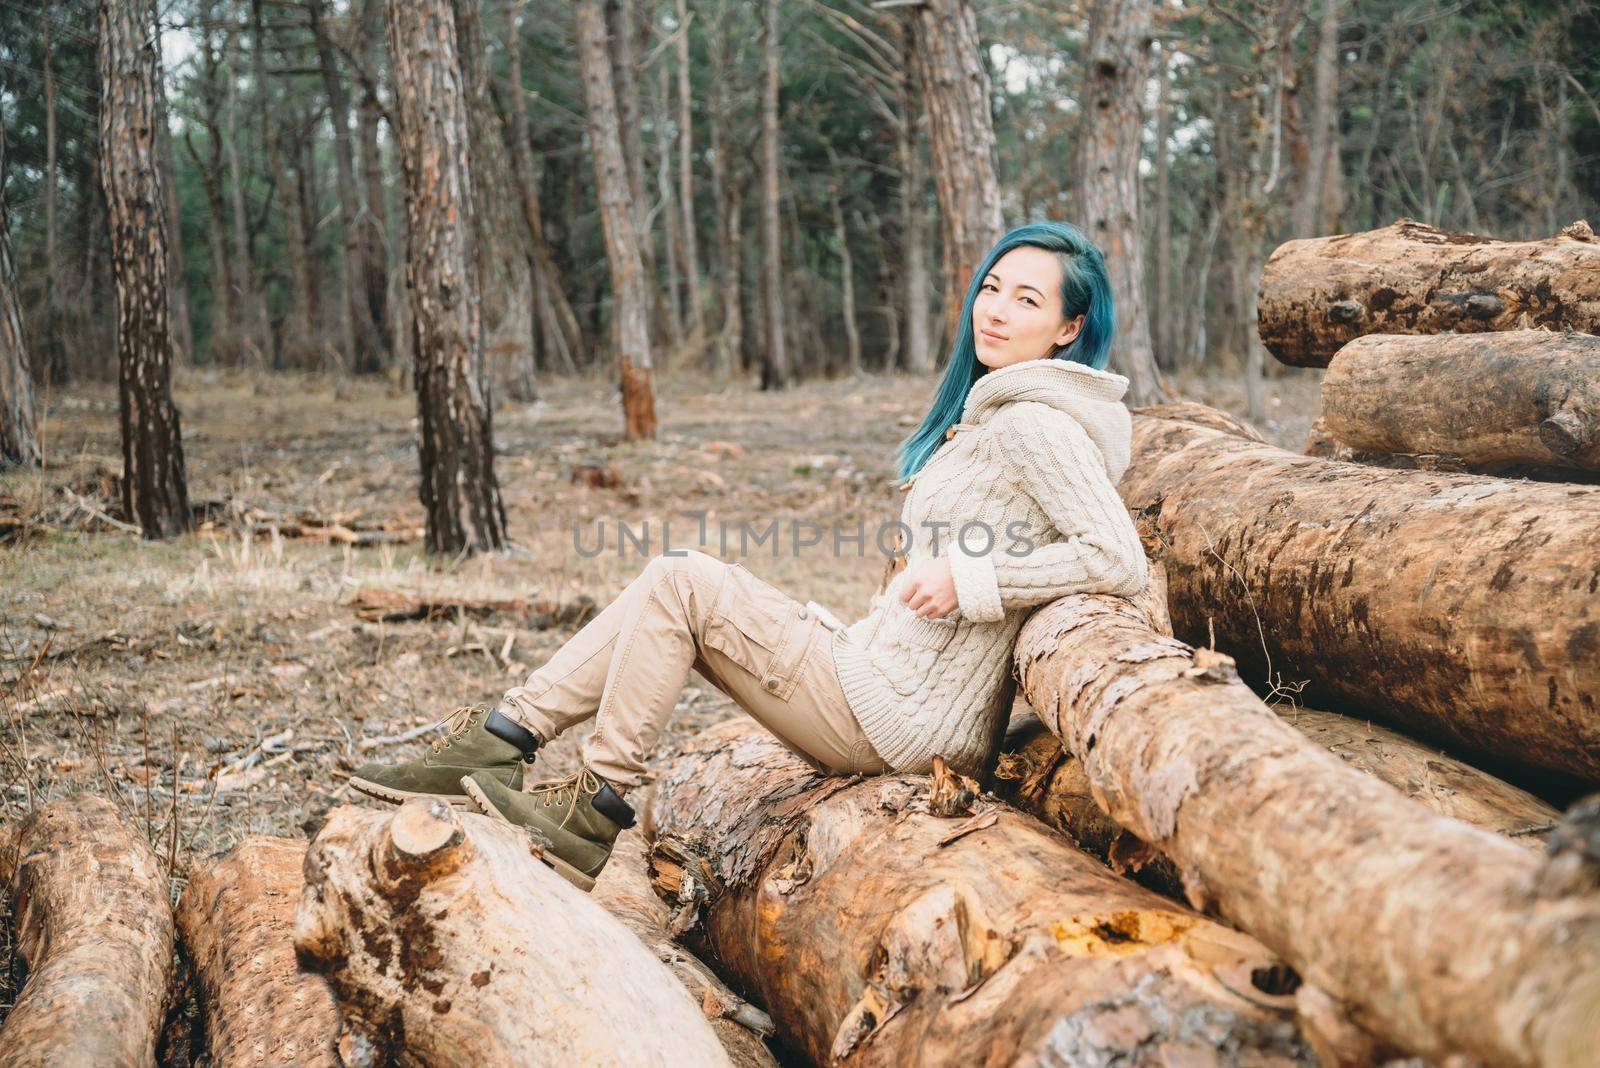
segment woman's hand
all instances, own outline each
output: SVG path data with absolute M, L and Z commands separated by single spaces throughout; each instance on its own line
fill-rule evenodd
M 925 618 L 946 616 L 957 607 L 958 602 L 948 556 L 926 558 L 907 568 L 900 599 L 920 617 Z

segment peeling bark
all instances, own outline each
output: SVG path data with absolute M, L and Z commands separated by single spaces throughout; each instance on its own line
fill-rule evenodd
M 1077 594 L 1037 611 L 1020 632 L 1016 652 L 1023 689 L 1044 722 L 1078 760 L 1095 796 L 1119 825 L 1174 859 L 1191 905 L 1218 912 L 1284 956 L 1311 984 L 1345 1006 L 1356 1024 L 1403 1049 L 1430 1058 L 1461 1052 L 1492 1065 L 1575 1066 L 1593 1063 L 1593 1020 L 1600 1011 L 1600 865 L 1581 843 L 1600 832 L 1600 804 L 1576 812 L 1574 822 L 1554 833 L 1544 859 L 1495 834 L 1435 815 L 1375 777 L 1348 766 L 1277 717 L 1238 680 L 1227 657 L 1158 636 L 1129 601 Z
M 305 855 L 306 885 L 296 910 L 294 940 L 300 961 L 327 976 L 341 1007 L 344 1029 L 338 1051 L 346 1066 L 382 1065 L 390 1058 L 432 1068 L 477 1068 L 484 1065 L 728 1065 L 727 1057 L 694 999 L 631 932 L 533 856 L 533 839 L 512 824 L 457 812 L 441 801 L 412 800 L 392 814 L 350 806 L 335 809 Z
M 340 1063 L 334 1049 L 339 1029 L 338 1006 L 322 978 L 299 969 L 292 941 L 295 906 L 304 884 L 305 841 L 252 835 L 213 863 L 196 865 L 177 910 L 178 929 L 199 985 L 209 1063 L 216 1068 L 264 1064 L 336 1068 Z
M 1454 458 L 1476 469 L 1528 464 L 1600 471 L 1600 336 L 1528 330 L 1488 334 L 1415 337 L 1376 334 L 1349 342 L 1333 359 L 1321 386 L 1324 425 L 1337 440 L 1359 451 L 1392 454 L 1426 454 Z
M 1258 309 L 1259 338 L 1280 361 L 1295 366 L 1326 366 L 1337 351 L 1352 339 L 1369 334 L 1474 333 L 1536 328 L 1600 334 L 1600 244 L 1586 223 L 1576 222 L 1551 239 L 1511 243 L 1476 235 L 1447 231 L 1403 218 L 1386 228 L 1361 233 L 1284 242 L 1271 256 L 1262 271 Z
M 1211 625 L 1219 647 L 1258 685 L 1306 685 L 1298 698 L 1309 705 L 1371 715 L 1425 736 L 1521 763 L 1600 780 L 1600 489 L 1428 472 L 1383 470 L 1307 457 L 1182 421 L 1139 416 L 1134 421 L 1132 462 L 1118 489 L 1127 505 L 1145 518 L 1164 547 L 1174 631 L 1182 640 L 1207 645 Z
M 10 888 L 18 954 L 27 965 L 28 979 L 0 1030 L 0 1063 L 10 1068 L 154 1068 L 174 970 L 174 930 L 165 871 L 147 842 L 122 821 L 115 807 L 104 799 L 82 794 L 40 806 L 18 826 L 0 851 L 0 876 Z
M 663 768 L 652 810 L 658 841 L 651 860 L 657 888 L 688 907 L 708 901 L 697 937 L 713 948 L 729 974 L 769 1008 L 783 1037 L 814 1063 L 887 1064 L 1312 1064 L 1292 1017 L 1293 999 L 1267 993 L 1275 962 L 1256 942 L 1117 878 L 1036 822 L 993 802 L 968 819 L 932 816 L 928 777 L 822 778 L 749 721 L 729 721 L 701 734 Z

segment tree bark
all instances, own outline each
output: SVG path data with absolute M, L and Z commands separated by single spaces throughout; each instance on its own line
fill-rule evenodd
M 1600 866 L 1575 845 L 1600 822 L 1600 805 L 1553 835 L 1549 855 L 1539 857 L 1501 837 L 1434 814 L 1374 777 L 1348 766 L 1280 720 L 1238 680 L 1227 657 L 1156 635 L 1140 612 L 1121 598 L 1077 594 L 1035 612 L 1020 632 L 1015 655 L 1023 689 L 1042 719 L 1081 763 L 1092 790 L 1118 824 L 1176 861 L 1191 905 L 1221 914 L 1284 956 L 1316 988 L 1344 1006 L 1355 1023 L 1401 1049 L 1431 1059 L 1459 1052 L 1493 1065 L 1581 1065 L 1592 1056 L 1592 1022 L 1600 1007 Z M 1363 937 L 1348 937 L 1351 914 L 1362 915 Z
M 628 440 L 653 439 L 656 431 L 652 359 L 648 320 L 649 303 L 639 245 L 640 240 L 629 205 L 629 184 L 623 156 L 601 0 L 578 0 L 573 9 L 584 90 L 585 111 L 596 175 L 596 185 L 612 283 L 612 307 L 625 431 Z
M 840 200 L 841 194 L 836 184 L 830 187 L 830 206 L 835 235 L 835 241 L 839 249 L 841 309 L 846 343 L 846 372 L 852 376 L 861 373 L 861 342 L 856 316 L 853 260 L 850 248 L 850 238 Z M 831 161 L 830 165 L 837 171 L 837 161 Z
M 217 1068 L 238 1068 L 266 1063 L 318 1068 L 339 1066 L 336 1048 L 340 1012 L 329 987 L 319 976 L 300 970 L 292 941 L 296 902 L 303 891 L 306 844 L 301 840 L 251 836 L 213 862 L 196 866 L 177 908 L 177 922 L 184 948 L 198 982 L 209 1063 Z
M 1449 334 L 1429 336 L 1371 335 L 1350 341 L 1332 360 L 1322 383 L 1323 419 L 1333 436 L 1353 449 L 1377 453 L 1430 454 L 1458 459 L 1475 468 L 1531 464 L 1600 471 L 1600 336 L 1530 330 L 1486 334 Z
M 1111 284 L 1116 315 L 1116 368 L 1129 378 L 1129 403 L 1145 405 L 1168 399 L 1156 369 L 1145 298 L 1144 241 L 1139 207 L 1144 97 L 1149 72 L 1152 10 L 1150 0 L 1095 0 L 1090 16 L 1086 51 L 1083 124 L 1078 144 L 1079 200 L 1087 234 L 1102 250 Z
M 54 0 L 44 0 L 40 7 L 46 157 L 44 179 L 46 290 L 44 339 L 45 343 L 41 372 L 47 381 L 60 381 L 62 352 L 59 339 L 62 279 L 58 239 L 57 187 L 59 182 L 57 116 L 52 29 Z
M 1151 327 L 1156 366 L 1171 373 L 1179 368 L 1179 310 L 1172 302 L 1173 259 L 1172 238 L 1171 155 L 1168 145 L 1172 135 L 1173 107 L 1171 87 L 1172 45 L 1163 41 L 1158 52 L 1156 139 L 1153 166 L 1155 176 L 1154 262 L 1152 270 L 1154 305 L 1151 309 Z M 1191 234 L 1191 243 L 1197 239 Z
M 934 176 L 941 211 L 944 263 L 945 339 L 955 339 L 962 303 L 973 273 L 1002 233 L 1003 224 L 995 162 L 995 139 L 991 116 L 991 86 L 981 57 L 975 17 L 968 0 L 929 0 L 909 11 L 912 60 L 929 123 Z
M 43 459 L 38 439 L 27 340 L 16 289 L 16 276 L 9 238 L 9 215 L 4 187 L 5 165 L 5 132 L 3 116 L 0 116 L 0 470 L 13 466 L 39 467 Z M 47 170 L 47 181 L 54 185 L 54 167 Z M 47 280 L 47 289 L 54 284 Z
M 171 397 L 171 349 L 169 336 L 165 198 L 156 132 L 156 102 L 161 75 L 143 0 L 103 0 L 98 10 L 101 99 L 99 128 L 101 176 L 106 204 L 116 295 L 120 422 L 124 468 L 122 491 L 124 511 L 150 539 L 175 535 L 191 529 L 179 416 Z
M 498 1064 L 729 1065 L 723 1049 L 694 999 L 631 932 L 538 860 L 526 832 L 502 821 L 456 812 L 440 801 L 411 800 L 392 816 L 352 806 L 335 809 L 308 850 L 305 866 L 307 884 L 297 908 L 294 941 L 301 962 L 328 977 L 344 1015 L 340 1054 L 346 1065 L 378 1065 L 397 1054 L 439 1068 Z
M 1260 289 L 1259 326 L 1261 339 L 1277 359 L 1295 366 L 1326 366 L 1341 347 L 1356 337 L 1377 333 L 1395 334 L 1476 333 L 1538 328 L 1600 334 L 1600 242 L 1585 223 L 1574 223 L 1552 239 L 1512 242 L 1447 231 L 1404 218 L 1388 227 L 1357 234 L 1288 241 L 1271 255 L 1263 272 Z
M 1314 60 L 1313 99 L 1308 135 L 1310 155 L 1308 168 L 1299 186 L 1293 207 L 1291 224 L 1295 237 L 1308 237 L 1328 232 L 1324 205 L 1328 200 L 1329 169 L 1338 165 L 1338 0 L 1321 0 L 1318 44 Z
M 676 0 L 675 14 L 679 29 L 677 45 L 678 153 L 678 191 L 683 240 L 683 269 L 687 285 L 687 325 L 692 334 L 703 335 L 704 302 L 701 288 L 699 251 L 697 235 L 693 161 L 693 125 L 690 36 L 690 17 L 686 0 Z
M 761 250 L 764 350 L 761 383 L 763 389 L 781 389 L 789 385 L 790 373 L 784 330 L 784 296 L 781 257 L 778 105 L 780 73 L 778 37 L 779 0 L 765 0 L 763 6 L 761 120 Z
M 1306 457 L 1195 424 L 1143 415 L 1134 419 L 1132 462 L 1118 489 L 1131 511 L 1147 513 L 1165 549 L 1174 630 L 1184 640 L 1204 645 L 1213 626 L 1216 641 L 1259 686 L 1306 686 L 1298 698 L 1314 706 L 1368 713 L 1429 737 L 1524 764 L 1600 780 L 1600 607 L 1589 588 L 1600 581 L 1600 488 L 1496 480 L 1476 476 L 1374 469 Z
M 411 309 L 419 419 L 422 503 L 427 516 L 427 542 L 431 552 L 449 554 L 498 548 L 504 543 L 506 519 L 494 470 L 491 414 L 480 382 L 484 343 L 473 247 L 474 218 L 466 111 L 450 0 L 388 0 L 387 25 L 399 153 L 406 186 L 408 249 L 406 279 Z
M 664 963 L 691 996 L 697 1000 L 735 1068 L 776 1068 L 777 1062 L 761 1038 L 772 1032 L 773 1024 L 768 1015 L 732 992 L 716 974 L 689 951 L 673 941 L 672 912 L 651 887 L 646 859 L 648 844 L 638 828 L 620 834 L 612 855 L 589 895 L 627 928 Z
M 1209 1064 L 1224 1045 L 1247 1063 L 1313 1063 L 1280 999 L 1251 985 L 1251 973 L 1266 977 L 1275 961 L 1253 941 L 1118 878 L 1033 820 L 992 802 L 969 820 L 931 815 L 930 779 L 921 776 L 821 777 L 749 721 L 730 721 L 703 732 L 663 768 L 652 809 L 658 840 L 651 860 L 656 886 L 671 900 L 708 904 L 696 937 L 712 947 L 728 973 L 764 1002 L 786 1042 L 815 1064 L 971 1063 L 1156 1064 L 1186 1059 Z M 1191 1028 L 1183 1021 L 1204 1017 L 1207 1028 Z
M 387 209 L 385 204 L 383 163 L 378 141 L 380 107 L 373 78 L 365 80 L 357 110 L 357 139 L 355 163 L 359 171 L 360 214 L 357 231 L 361 283 L 355 298 L 365 303 L 363 322 L 371 322 L 371 340 L 380 369 L 390 363 L 394 355 L 394 338 L 391 328 L 388 296 L 389 272 Z M 361 0 L 361 48 L 369 73 L 377 70 L 379 55 L 383 49 L 382 0 Z
M 912 76 L 903 70 L 900 77 L 901 124 L 896 127 L 896 145 L 900 174 L 898 195 L 901 211 L 905 333 L 903 349 L 905 368 L 913 374 L 930 373 L 938 362 L 929 330 L 930 322 L 927 235 L 923 213 L 926 172 L 918 135 L 923 115 L 912 90 Z M 906 49 L 915 47 L 907 34 Z
M 26 963 L 28 979 L 0 1029 L 0 1062 L 11 1068 L 102 1068 L 109 1065 L 155 1068 L 157 1040 L 164 1022 L 173 972 L 174 926 L 168 900 L 167 875 L 148 843 L 122 820 L 114 806 L 102 798 L 83 794 L 44 804 L 13 829 L 0 852 L 0 877 L 9 888 L 19 957 Z M 144 29 L 142 2 L 116 16 Z

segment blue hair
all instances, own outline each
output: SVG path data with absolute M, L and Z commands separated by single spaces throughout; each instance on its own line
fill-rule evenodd
M 966 292 L 948 364 L 930 410 L 918 428 L 899 445 L 899 478 L 903 480 L 916 473 L 944 440 L 946 431 L 958 421 L 971 387 L 988 369 L 977 360 L 971 311 L 983 280 L 1002 256 L 1018 247 L 1037 247 L 1056 254 L 1063 276 L 1061 293 L 1065 319 L 1083 315 L 1085 321 L 1076 337 L 1047 358 L 1078 362 L 1099 370 L 1107 366 L 1115 328 L 1115 315 L 1110 284 L 1100 249 L 1076 227 L 1062 222 L 1041 222 L 1022 225 L 1002 236 L 976 270 Z

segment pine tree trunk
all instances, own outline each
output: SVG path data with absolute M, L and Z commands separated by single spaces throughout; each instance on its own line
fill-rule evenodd
M 337 259 L 340 293 L 340 318 L 342 345 L 354 371 L 359 374 L 375 374 L 381 372 L 386 356 L 380 345 L 380 334 L 362 297 L 362 281 L 360 231 L 360 202 L 355 179 L 353 154 L 350 142 L 348 96 L 335 59 L 334 50 L 326 23 L 324 0 L 306 0 L 305 6 L 316 47 L 318 63 L 333 132 L 338 196 L 341 210 L 341 239 Z
M 1151 310 L 1151 327 L 1157 367 L 1171 373 L 1179 368 L 1178 337 L 1178 310 L 1172 303 L 1173 259 L 1172 236 L 1171 163 L 1168 142 L 1171 137 L 1173 104 L 1170 87 L 1171 45 L 1164 42 L 1157 58 L 1158 65 L 1156 142 L 1153 168 L 1155 172 L 1154 264 L 1151 273 L 1153 280 L 1154 306 Z
M 1118 824 L 1175 860 L 1191 904 L 1218 913 L 1284 956 L 1308 984 L 1341 1005 L 1355 1023 L 1399 1050 L 1435 1061 L 1456 1052 L 1495 1066 L 1578 1066 L 1593 1063 L 1593 1025 L 1600 1003 L 1600 866 L 1581 848 L 1600 824 L 1600 806 L 1591 804 L 1552 836 L 1548 855 L 1538 855 L 1497 835 L 1434 814 L 1373 776 L 1348 766 L 1274 715 L 1232 672 L 1229 658 L 1155 634 L 1143 614 L 1122 598 L 1075 594 L 1032 614 L 1017 638 L 1016 663 L 1028 701 L 1081 764 L 1095 796 Z M 1361 937 L 1350 937 L 1351 916 L 1361 916 Z
M 474 223 L 467 115 L 450 0 L 389 0 L 387 11 L 389 56 L 393 78 L 397 141 L 405 184 L 408 228 L 407 287 L 411 308 L 419 418 L 422 502 L 426 514 L 429 551 L 446 554 L 499 548 L 504 542 L 506 518 L 493 468 L 491 414 L 480 382 L 484 342 L 472 241 Z
M 0 115 L 0 470 L 13 466 L 38 467 L 43 459 L 38 441 L 28 348 L 16 287 L 16 277 L 9 236 L 9 215 L 4 190 L 5 158 L 5 121 Z M 48 180 L 54 184 L 54 168 L 48 171 Z
M 1201 646 L 1214 639 L 1260 685 L 1305 686 L 1297 698 L 1314 706 L 1366 713 L 1431 738 L 1500 759 L 1600 780 L 1600 605 L 1588 587 L 1600 581 L 1600 488 L 1357 466 L 1312 458 L 1177 419 L 1159 418 L 1157 409 L 1134 418 L 1132 461 L 1118 488 L 1129 509 L 1149 514 L 1166 553 L 1170 607 L 1176 636 Z
M 929 122 L 935 184 L 941 209 L 944 265 L 945 340 L 955 339 L 962 303 L 974 271 L 1002 233 L 1003 224 L 995 161 L 995 139 L 991 116 L 991 86 L 981 57 L 975 17 L 968 0 L 927 0 L 909 12 L 912 59 Z
M 692 334 L 704 335 L 704 303 L 701 286 L 693 169 L 693 125 L 690 36 L 690 18 L 687 8 L 687 0 L 676 0 L 676 15 L 679 29 L 677 49 L 678 131 L 678 184 L 679 208 L 683 237 L 683 270 L 687 286 L 687 326 Z
M 783 389 L 789 384 L 790 374 L 785 335 L 783 278 L 781 259 L 780 194 L 778 108 L 780 69 L 778 34 L 779 0 L 765 0 L 763 7 L 761 117 L 761 243 L 763 330 L 764 352 L 761 381 L 762 389 Z
M 124 512 L 151 538 L 169 537 L 191 529 L 179 415 L 171 396 L 166 201 L 156 128 L 157 100 L 161 75 L 143 0 L 107 0 L 99 5 L 100 159 L 115 282 L 121 435 L 124 464 L 122 487 Z
M 612 63 L 607 54 L 605 22 L 600 0 L 580 0 L 573 6 L 584 89 L 585 110 L 596 174 L 596 184 L 612 282 L 612 309 L 626 438 L 630 440 L 653 439 L 656 431 L 652 356 L 648 323 L 649 303 L 640 252 L 640 236 L 635 228 L 618 122 L 616 99 L 611 82 Z
M 1308 135 L 1310 146 L 1309 165 L 1293 205 L 1292 229 L 1294 237 L 1309 237 L 1326 232 L 1323 208 L 1327 195 L 1329 164 L 1337 164 L 1338 42 L 1338 0 L 1322 0 L 1318 42 L 1314 60 L 1313 99 Z
M 389 278 L 389 259 L 387 249 L 388 215 L 385 201 L 383 163 L 378 140 L 380 112 L 374 86 L 366 85 L 357 108 L 356 164 L 360 173 L 361 216 L 358 231 L 358 242 L 361 282 L 357 298 L 365 301 L 365 318 L 372 323 L 374 343 L 378 348 L 380 365 L 392 363 L 395 354 L 388 296 Z M 376 71 L 383 47 L 382 0 L 361 0 L 361 47 L 369 70 Z
M 718 299 L 722 320 L 715 345 L 714 375 L 725 380 L 734 373 L 742 343 L 741 284 L 742 253 L 739 248 L 740 208 L 728 164 L 725 126 L 728 112 L 728 56 L 731 46 L 726 0 L 721 0 L 716 28 L 707 32 L 709 79 L 707 107 L 711 173 L 719 276 Z
M 1091 13 L 1086 50 L 1083 129 L 1079 139 L 1079 197 L 1087 234 L 1102 250 L 1111 283 L 1116 317 L 1115 369 L 1129 377 L 1128 403 L 1142 406 L 1168 399 L 1156 372 L 1146 304 L 1139 166 L 1142 154 L 1143 106 L 1150 60 L 1152 8 L 1150 0 L 1096 0 Z
M 896 128 L 897 158 L 900 170 L 899 197 L 903 267 L 903 312 L 905 327 L 902 364 L 914 375 L 932 372 L 937 362 L 929 332 L 930 321 L 927 235 L 923 211 L 926 174 L 918 133 L 923 121 L 923 109 L 919 106 L 910 71 L 902 69 L 900 79 L 901 122 Z M 914 49 L 914 42 L 908 33 L 902 47 Z

